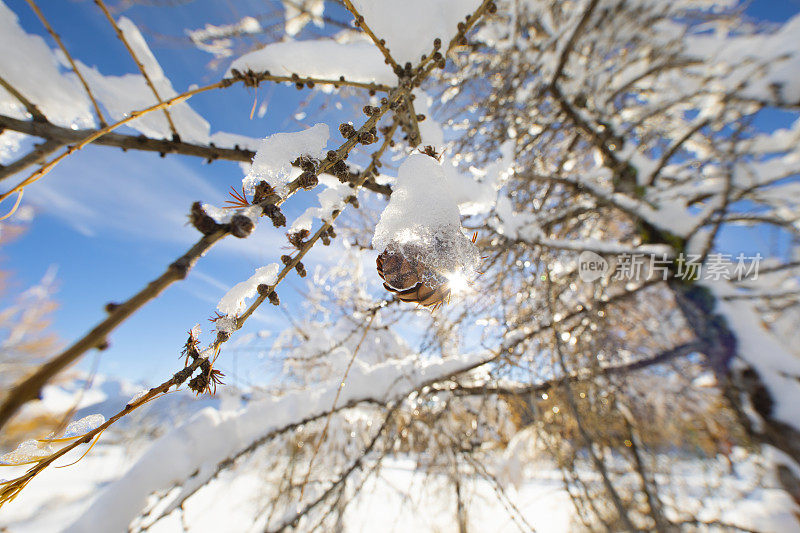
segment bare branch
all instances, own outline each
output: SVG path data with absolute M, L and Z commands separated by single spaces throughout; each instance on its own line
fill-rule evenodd
M 0 86 L 10 93 L 10 94 L 22 104 L 35 121 L 48 121 L 42 113 L 35 104 L 34 104 L 18 91 L 0 75 Z
M 219 147 L 212 145 L 202 145 L 181 141 L 162 139 L 155 139 L 141 135 L 128 135 L 110 132 L 96 138 L 91 142 L 94 144 L 121 148 L 127 150 L 149 151 L 164 154 L 172 153 L 200 157 L 209 161 L 218 159 L 234 161 L 250 162 L 254 155 L 253 151 L 236 147 L 232 148 Z M 0 128 L 16 131 L 30 135 L 40 137 L 56 144 L 49 154 L 60 146 L 79 143 L 88 137 L 97 135 L 101 130 L 75 130 L 58 126 L 48 122 L 25 121 L 11 117 L 0 115 Z M 24 166 L 19 166 L 12 172 L 0 171 L 0 180 L 22 170 Z M 27 164 L 32 164 L 41 161 L 31 161 Z
M 0 194 L 0 203 L 12 194 L 23 189 L 45 175 L 61 161 L 65 158 L 113 130 L 147 113 L 170 106 L 176 103 L 181 102 L 194 95 L 214 89 L 230 86 L 232 81 L 228 79 L 198 88 L 194 89 L 142 110 L 132 112 L 126 117 L 115 123 L 95 131 L 76 144 L 70 146 L 58 156 L 45 164 L 39 169 L 7 192 Z
M 101 127 L 106 126 L 107 123 L 93 94 L 88 84 L 77 67 L 71 55 L 63 43 L 59 35 L 54 30 L 34 0 L 26 0 L 47 30 L 56 42 L 70 64 L 73 71 L 75 73 L 92 103 L 98 118 Z
M 554 72 L 552 80 L 550 84 L 552 86 L 556 84 L 561 76 L 568 60 L 569 56 L 574 48 L 578 38 L 585 28 L 592 14 L 600 0 L 590 0 L 578 24 L 573 32 L 570 36 L 561 53 L 558 64 Z
M 64 143 L 54 140 L 48 140 L 43 143 L 36 145 L 30 152 L 16 160 L 6 165 L 0 165 L 0 181 L 17 173 L 34 164 L 41 164 L 46 158 L 49 155 L 60 148 Z M 26 124 L 36 125 L 46 123 L 31 122 Z M 6 117 L 0 116 L 0 128 L 2 128 L 2 119 Z
M 122 42 L 144 78 L 148 86 L 151 90 L 158 103 L 164 103 L 144 66 L 139 59 L 119 26 L 110 13 L 103 0 L 94 0 L 96 5 L 98 5 L 114 29 L 117 36 Z M 174 138 L 178 139 L 179 135 L 167 109 L 161 108 L 164 114 Z
M 501 386 L 462 385 L 458 384 L 453 387 L 444 387 L 445 390 L 451 391 L 456 394 L 477 395 L 497 394 L 518 396 L 535 395 L 545 392 L 566 382 L 577 383 L 592 381 L 599 377 L 606 377 L 614 375 L 624 375 L 632 372 L 668 362 L 703 350 L 703 344 L 699 342 L 689 342 L 661 352 L 654 356 L 641 359 L 626 364 L 603 367 L 591 372 L 578 372 L 526 386 L 519 386 L 515 387 Z
M 364 18 L 357 10 L 350 0 L 343 0 L 345 7 L 350 11 L 354 18 L 356 25 L 362 29 L 366 33 L 383 55 L 386 63 L 390 65 L 395 72 L 397 72 L 402 69 L 391 55 L 383 39 L 379 39 L 374 33 L 364 19 Z

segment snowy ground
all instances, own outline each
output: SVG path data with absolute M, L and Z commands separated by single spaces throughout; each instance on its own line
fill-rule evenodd
M 414 471 L 412 461 L 398 459 L 388 461 L 377 475 L 365 484 L 358 499 L 348 507 L 344 520 L 345 532 L 456 532 L 454 490 L 445 478 L 425 476 Z M 50 470 L 32 482 L 19 497 L 0 513 L 0 531 L 17 532 L 58 532 L 84 511 L 104 485 L 118 476 L 136 458 L 118 445 L 99 446 L 80 463 L 68 468 Z M 181 531 L 181 519 L 197 532 L 250 531 L 254 527 L 253 512 L 263 505 L 259 497 L 259 485 L 264 481 L 257 472 L 238 472 L 234 478 L 221 479 L 219 489 L 201 493 L 187 504 L 183 517 L 176 512 L 149 531 L 156 532 Z M 517 490 L 507 491 L 526 522 L 542 533 L 570 532 L 575 512 L 562 484 L 560 472 L 544 468 Z M 731 500 L 738 490 L 719 486 L 716 502 L 722 511 L 704 519 L 717 518 L 759 531 L 785 533 L 797 530 L 787 510 L 787 495 L 776 489 L 760 489 L 744 500 Z M 464 489 L 470 531 L 502 532 L 519 530 L 510 514 L 488 481 L 476 480 Z M 700 493 L 707 489 L 701 475 L 687 478 L 686 490 L 691 493 Z
M 160 406 L 134 422 L 145 430 L 109 432 L 83 460 L 67 468 L 50 468 L 32 481 L 19 497 L 0 511 L 0 532 L 59 532 L 82 514 L 110 482 L 118 478 L 147 450 L 159 427 L 170 426 L 184 413 L 200 407 L 230 408 L 239 397 L 194 400 L 191 396 L 179 393 L 168 396 Z M 725 462 L 686 460 L 664 457 L 673 473 L 670 480 L 660 480 L 664 500 L 702 520 L 720 520 L 758 531 L 783 533 L 800 530 L 793 518 L 790 498 L 759 473 L 764 467 L 758 458 L 738 448 L 733 455 L 736 475 L 720 476 L 728 470 Z M 356 499 L 347 507 L 343 522 L 345 532 L 457 532 L 455 488 L 445 475 L 427 475 L 417 470 L 413 458 L 397 457 L 386 459 L 379 470 L 367 480 Z M 491 532 L 526 530 L 531 526 L 538 532 L 560 533 L 575 530 L 575 511 L 563 485 L 560 471 L 545 461 L 524 465 L 516 479 L 526 479 L 518 487 L 506 480 L 504 487 L 506 501 L 486 479 L 467 478 L 461 488 L 470 531 Z M 205 532 L 262 530 L 263 524 L 254 524 L 253 517 L 264 517 L 267 505 L 263 496 L 271 474 L 256 463 L 223 474 L 187 502 L 182 513 L 174 512 L 149 530 L 156 533 L 178 531 L 187 524 L 191 531 Z M 128 400 L 136 387 L 97 377 L 92 388 L 83 395 L 81 412 L 102 412 Z M 50 390 L 44 399 L 63 401 L 80 388 L 73 384 Z M 0 471 L 3 478 L 11 478 L 25 471 L 23 466 Z M 59 462 L 65 466 L 80 457 L 81 449 Z M 582 478 L 591 478 L 592 474 L 584 471 Z

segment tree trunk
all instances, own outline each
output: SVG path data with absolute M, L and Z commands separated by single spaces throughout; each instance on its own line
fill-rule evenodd
M 773 413 L 774 399 L 756 371 L 742 357 L 737 357 L 737 344 L 735 334 L 730 331 L 724 318 L 714 312 L 715 298 L 707 289 L 697 285 L 688 286 L 675 282 L 670 284 L 681 312 L 697 338 L 704 346 L 703 350 L 708 364 L 714 372 L 722 392 L 735 412 L 738 419 L 750 438 L 755 442 L 772 446 L 786 454 L 796 465 L 800 465 L 800 431 L 774 418 Z M 800 504 L 800 481 L 789 465 L 778 465 L 778 478 L 785 490 Z M 733 369 L 731 363 L 735 360 L 740 363 Z

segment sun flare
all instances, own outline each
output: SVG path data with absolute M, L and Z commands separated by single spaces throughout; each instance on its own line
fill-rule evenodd
M 446 275 L 448 282 L 448 287 L 453 295 L 463 294 L 469 290 L 470 286 L 468 278 L 464 274 L 463 272 L 457 271 Z

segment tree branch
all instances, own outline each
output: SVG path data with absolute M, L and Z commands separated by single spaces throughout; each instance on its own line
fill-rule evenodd
M 169 266 L 165 272 L 124 303 L 114 306 L 108 317 L 61 353 L 36 369 L 36 371 L 13 388 L 0 405 L 0 429 L 4 426 L 22 405 L 39 397 L 45 384 L 76 360 L 86 351 L 103 345 L 106 341 L 108 334 L 140 308 L 156 297 L 175 281 L 184 279 L 195 262 L 218 241 L 228 234 L 228 229 L 220 229 L 202 238 L 184 254 Z
M 0 75 L 0 86 L 10 93 L 10 94 L 22 104 L 35 121 L 48 121 L 42 113 L 35 104 L 34 104 L 18 91 Z
M 629 363 L 601 368 L 589 374 L 585 373 L 574 373 L 538 383 L 520 387 L 500 386 L 491 387 L 476 385 L 467 386 L 458 384 L 454 387 L 443 388 L 456 394 L 471 395 L 490 395 L 494 394 L 520 396 L 525 395 L 536 395 L 546 392 L 554 387 L 562 385 L 566 382 L 575 383 L 590 381 L 600 377 L 606 377 L 614 375 L 622 375 L 680 358 L 703 349 L 703 343 L 694 341 L 685 343 L 660 353 L 652 357 L 642 359 Z
M 133 59 L 158 103 L 164 103 L 145 68 L 137 56 L 121 29 L 108 10 L 103 0 L 94 0 L 96 5 L 98 5 L 114 29 L 117 36 L 124 45 L 131 57 Z M 174 139 L 180 138 L 175 125 L 167 109 L 161 108 L 168 123 L 169 127 Z
M 348 11 L 350 11 L 354 18 L 357 26 L 365 32 L 384 56 L 386 64 L 389 64 L 396 73 L 400 68 L 396 61 L 391 55 L 384 40 L 377 37 L 366 22 L 363 17 L 357 10 L 350 0 L 343 0 L 343 2 Z
M 95 138 L 92 142 L 94 144 L 134 150 L 156 152 L 162 154 L 172 153 L 199 157 L 209 160 L 223 159 L 233 161 L 250 162 L 256 152 L 236 147 L 228 148 L 197 144 L 181 141 L 162 139 L 155 139 L 141 135 L 129 135 L 109 132 Z M 76 144 L 88 137 L 96 136 L 103 130 L 75 130 L 58 126 L 48 122 L 25 121 L 0 114 L 0 128 L 19 132 L 53 141 L 60 145 Z M 14 172 L 1 172 L 0 179 L 10 176 Z M 24 169 L 20 166 L 15 172 Z
M 34 146 L 32 150 L 25 155 L 7 165 L 0 165 L 0 181 L 17 173 L 34 164 L 40 164 L 52 153 L 60 148 L 64 143 L 54 140 L 48 140 L 43 143 Z M 0 116 L 0 128 L 2 128 L 2 119 L 7 117 Z M 46 124 L 40 123 L 32 122 L 29 124 Z
M 580 34 L 582 33 L 588 22 L 599 1 L 600 0 L 590 0 L 589 3 L 580 20 L 561 53 L 557 67 L 554 72 L 552 80 L 550 84 L 551 86 L 555 85 L 562 74 L 568 60 L 568 58 L 574 47 Z
M 63 43 L 60 37 L 54 30 L 34 0 L 26 0 L 29 5 L 34 11 L 50 35 L 52 36 L 70 64 L 73 71 L 75 73 L 92 103 L 100 123 L 101 127 L 108 125 L 88 84 L 77 67 L 71 55 Z

